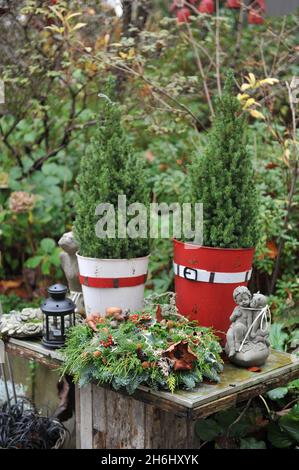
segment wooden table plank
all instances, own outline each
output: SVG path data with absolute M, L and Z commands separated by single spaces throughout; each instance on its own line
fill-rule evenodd
M 197 418 L 206 416 L 222 409 L 228 408 L 248 399 L 266 392 L 271 389 L 285 384 L 294 379 L 299 377 L 299 356 L 292 355 L 282 352 L 272 350 L 267 362 L 258 373 L 237 367 L 229 363 L 224 364 L 224 371 L 221 375 L 221 384 L 203 384 L 191 391 L 178 391 L 173 394 L 162 391 L 155 391 L 142 385 L 131 397 L 144 403 L 174 414 L 179 417 Z M 51 368 L 56 368 L 63 360 L 61 353 L 56 350 L 49 350 L 44 348 L 39 341 L 29 341 L 10 339 L 6 344 L 7 351 L 17 355 L 36 360 Z M 108 393 L 110 386 L 103 385 L 100 387 Z M 124 390 L 117 392 L 111 390 L 115 393 L 128 396 Z
M 188 408 L 193 409 L 221 398 L 228 395 L 234 394 L 236 395 L 244 389 L 258 387 L 263 383 L 276 383 L 286 383 L 285 378 L 287 373 L 294 378 L 299 377 L 299 356 L 297 356 L 278 351 L 272 350 L 270 355 L 265 365 L 261 367 L 261 372 L 252 372 L 246 369 L 239 368 L 229 363 L 225 363 L 224 367 L 224 371 L 221 375 L 221 382 L 218 384 L 213 384 L 205 383 L 196 388 L 191 391 L 180 390 L 173 394 L 169 392 L 155 391 L 143 386 L 139 386 L 139 390 L 149 393 L 157 398 L 171 401 Z
M 44 348 L 41 344 L 40 340 L 32 341 L 22 340 L 11 338 L 5 344 L 6 351 L 11 354 L 31 360 L 34 360 L 42 364 L 51 369 L 56 369 L 63 362 L 61 354 L 56 350 L 51 350 Z

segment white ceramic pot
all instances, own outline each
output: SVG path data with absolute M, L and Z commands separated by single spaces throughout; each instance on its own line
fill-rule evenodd
M 119 307 L 123 309 L 128 308 L 132 311 L 139 310 L 143 308 L 145 280 L 148 268 L 149 256 L 139 258 L 127 259 L 102 259 L 83 257 L 77 253 L 79 269 L 80 279 L 82 286 L 86 314 L 94 313 L 98 313 L 103 316 L 107 307 Z

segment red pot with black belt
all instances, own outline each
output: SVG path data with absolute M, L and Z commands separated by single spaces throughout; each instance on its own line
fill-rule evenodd
M 237 249 L 208 247 L 179 241 L 174 239 L 174 264 L 176 304 L 180 313 L 192 320 L 196 320 L 200 325 L 214 328 L 219 336 L 223 338 L 230 324 L 229 318 L 235 306 L 233 298 L 233 292 L 236 287 L 242 285 L 247 286 L 251 276 L 255 248 L 244 248 Z

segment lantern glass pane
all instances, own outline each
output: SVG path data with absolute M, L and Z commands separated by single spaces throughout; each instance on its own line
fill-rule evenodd
M 45 316 L 46 322 L 46 339 L 49 340 L 50 338 L 49 320 L 49 319 L 48 315 Z
M 54 340 L 56 338 L 60 338 L 61 336 L 61 318 L 58 316 L 54 316 L 52 327 L 52 332 Z

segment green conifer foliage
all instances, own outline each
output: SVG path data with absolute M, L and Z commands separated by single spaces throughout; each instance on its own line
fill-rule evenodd
M 103 96 L 101 100 L 101 114 L 97 134 L 88 147 L 86 154 L 82 157 L 78 179 L 79 190 L 76 201 L 76 219 L 74 225 L 74 231 L 75 237 L 79 244 L 79 251 L 82 256 L 109 259 L 122 259 L 140 257 L 149 254 L 148 238 L 118 238 L 118 220 L 117 215 L 118 195 L 126 195 L 128 207 L 131 203 L 139 202 L 148 207 L 149 201 L 149 194 L 146 182 L 144 170 L 139 157 L 134 152 L 129 142 L 127 134 L 121 124 L 121 111 L 119 105 L 113 102 L 107 97 Z M 115 230 L 116 238 L 98 238 L 95 228 L 100 216 L 95 214 L 96 207 L 102 203 L 109 203 L 114 205 L 116 216 Z
M 204 232 L 203 242 L 205 246 L 229 248 L 240 248 L 255 247 L 258 236 L 258 198 L 254 178 L 252 162 L 246 145 L 247 141 L 246 135 L 247 123 L 245 115 L 238 100 L 234 95 L 234 86 L 233 73 L 228 72 L 223 94 L 216 100 L 216 111 L 213 123 L 208 139 L 208 143 L 203 156 L 196 155 L 190 168 L 190 178 L 192 202 L 203 202 Z

